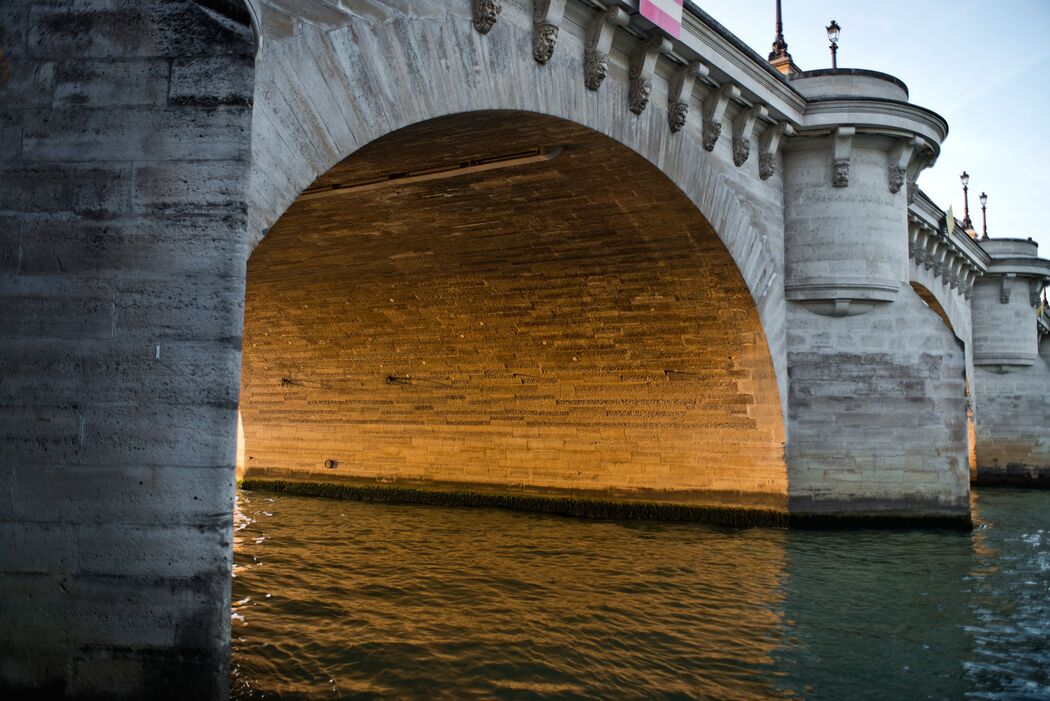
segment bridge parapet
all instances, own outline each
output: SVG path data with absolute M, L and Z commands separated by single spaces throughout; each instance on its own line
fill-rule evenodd
M 934 205 L 921 190 L 909 209 L 909 246 L 908 253 L 913 265 L 912 276 L 939 281 L 942 290 L 951 292 L 968 301 L 972 298 L 974 282 L 987 272 L 992 258 L 956 223 L 948 230 L 946 214 Z M 929 271 L 925 276 L 916 276 L 918 269 Z M 935 294 L 938 289 L 931 289 Z

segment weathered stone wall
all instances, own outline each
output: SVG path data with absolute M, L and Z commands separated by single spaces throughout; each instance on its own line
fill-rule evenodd
M 1005 283 L 1010 295 L 1003 297 L 1003 278 L 994 277 L 977 283 L 974 292 L 975 322 L 975 351 L 978 360 L 987 363 L 977 365 L 974 376 L 976 429 L 977 483 L 986 485 L 1009 484 L 1050 487 L 1050 344 L 1045 337 L 1038 338 L 1028 280 L 1007 278 Z M 1011 362 L 1032 364 L 1011 366 Z
M 837 318 L 817 315 L 794 303 L 789 305 L 788 333 L 790 380 L 788 431 L 790 438 L 788 454 L 791 509 L 814 513 L 854 512 L 964 516 L 969 513 L 964 350 L 961 343 L 909 286 L 901 288 L 894 303 L 879 305 L 864 315 Z
M 1010 277 L 1005 279 L 996 275 L 978 281 L 974 288 L 972 303 L 975 314 L 973 333 L 973 341 L 975 361 L 978 365 L 1027 364 L 1034 362 L 1038 355 L 1036 317 L 1027 279 Z
M 529 490 L 541 494 L 785 509 L 787 487 L 779 393 L 758 313 L 732 258 L 693 204 L 657 169 L 623 146 L 578 125 L 529 113 L 481 112 L 425 122 L 380 139 L 337 166 L 311 193 L 331 184 L 372 182 L 397 173 L 564 146 L 550 161 L 299 201 L 286 213 L 254 253 L 249 264 L 242 401 L 247 477 L 435 488 Z
M 6 83 L 0 85 L 0 596 L 0 696 L 19 699 L 25 687 L 57 696 L 105 698 L 218 698 L 226 694 L 234 433 L 246 245 L 244 204 L 248 170 L 253 47 L 249 28 L 191 1 L 146 3 L 118 0 L 38 2 L 7 0 L 0 5 L 0 47 L 4 52 Z
M 1041 357 L 1034 365 L 1003 374 L 978 366 L 975 373 L 976 401 L 976 423 L 977 483 L 985 485 L 1004 484 L 1050 486 L 1050 370 L 1050 345 L 1045 340 L 1041 345 Z

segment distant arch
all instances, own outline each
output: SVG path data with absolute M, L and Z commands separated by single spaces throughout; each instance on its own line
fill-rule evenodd
M 954 327 L 951 319 L 939 300 L 928 288 L 919 283 L 912 281 L 910 284 L 912 288 L 932 311 L 938 315 L 947 328 L 953 332 L 956 336 L 960 336 Z

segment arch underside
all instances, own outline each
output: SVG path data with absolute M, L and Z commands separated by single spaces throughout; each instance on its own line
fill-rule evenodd
M 657 78 L 648 107 L 639 116 L 629 111 L 628 59 L 643 43 L 621 35 L 610 54 L 608 75 L 597 92 L 584 87 L 584 46 L 587 17 L 563 24 L 553 57 L 543 66 L 533 58 L 532 3 L 505 3 L 499 22 L 484 36 L 473 27 L 470 1 L 413 3 L 410 9 L 400 0 L 372 0 L 349 8 L 319 0 L 296 3 L 294 7 L 260 0 L 252 2 L 258 21 L 260 43 L 253 115 L 249 221 L 250 244 L 256 244 L 299 195 L 349 154 L 398 129 L 446 115 L 483 110 L 517 110 L 561 118 L 604 134 L 649 161 L 683 192 L 715 230 L 739 270 L 761 317 L 784 407 L 786 368 L 783 289 L 779 279 L 783 270 L 783 228 L 782 185 L 779 176 L 760 180 L 757 154 L 738 167 L 735 163 L 729 126 L 711 153 L 702 148 L 701 99 L 693 96 L 685 128 L 673 134 L 668 127 L 666 80 Z M 731 106 L 726 120 L 735 119 L 737 107 Z
M 488 111 L 431 120 L 390 134 L 356 152 L 319 179 L 281 218 L 249 259 L 241 402 L 245 435 L 246 478 L 525 492 L 679 503 L 783 508 L 787 490 L 782 416 L 776 378 L 759 315 L 736 264 L 710 225 L 665 175 L 629 149 L 580 125 L 531 113 Z
M 959 340 L 966 343 L 972 335 L 972 324 L 970 304 L 962 295 L 960 288 L 953 288 L 943 280 L 942 275 L 934 274 L 934 270 L 927 270 L 924 266 L 913 263 L 910 267 L 909 276 L 910 285 L 929 307 L 936 313 Z

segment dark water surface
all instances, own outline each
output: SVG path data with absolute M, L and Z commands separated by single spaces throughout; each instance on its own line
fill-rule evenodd
M 462 699 L 747 699 L 770 698 L 872 699 L 1050 699 L 1050 491 L 985 490 L 975 497 L 980 526 L 973 532 L 736 530 L 692 524 L 592 521 L 498 510 L 373 504 L 242 491 L 236 519 L 233 640 L 233 692 L 236 699 L 377 698 Z

